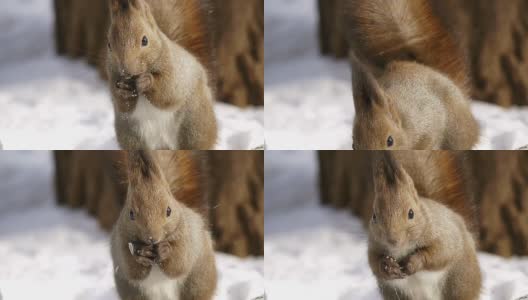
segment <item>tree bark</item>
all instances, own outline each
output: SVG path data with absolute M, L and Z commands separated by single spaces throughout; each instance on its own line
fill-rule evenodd
M 210 223 L 217 250 L 243 257 L 249 255 L 262 256 L 264 252 L 263 166 L 263 151 L 203 151 L 205 158 L 203 167 L 205 196 L 210 206 Z M 58 204 L 77 209 L 84 209 L 97 219 L 102 228 L 109 231 L 117 219 L 126 197 L 126 175 L 122 173 L 116 164 L 123 159 L 124 151 L 56 151 L 54 155 L 56 168 L 55 179 L 55 186 Z
M 520 255 L 528 255 L 528 168 L 528 152 L 520 151 L 468 151 L 463 154 L 467 157 L 467 175 L 472 183 L 470 188 L 473 192 L 477 206 L 479 225 L 480 246 L 481 250 L 505 256 Z M 370 218 L 373 197 L 371 167 L 372 152 L 356 151 L 319 151 L 320 174 L 319 178 L 321 198 L 323 204 L 342 209 L 348 210 L 362 219 L 366 225 Z
M 213 0 L 213 6 L 216 13 L 215 35 L 216 55 L 218 62 L 218 90 L 220 94 L 221 100 L 240 106 L 253 105 L 264 105 L 264 0 Z
M 208 191 L 211 208 L 211 223 L 213 227 L 217 250 L 244 256 L 250 254 L 263 256 L 264 242 L 264 151 L 231 151 L 225 152 L 211 151 L 207 154 L 210 170 Z
M 338 58 L 345 58 L 348 54 L 348 44 L 346 36 L 346 27 L 341 24 L 345 24 L 342 13 L 342 0 L 318 0 L 319 16 L 320 14 L 319 23 L 319 37 L 320 49 L 323 55 L 332 55 Z
M 514 105 L 528 105 L 528 20 L 525 15 L 528 10 L 528 2 L 523 0 L 512 0 L 508 1 L 494 0 L 485 1 L 475 0 L 466 1 L 448 0 L 431 0 L 434 10 L 448 29 L 454 34 L 467 57 L 470 73 L 473 98 L 507 107 Z M 347 56 L 348 48 L 346 29 L 341 12 L 340 3 L 348 0 L 319 0 L 320 14 L 320 47 L 323 54 L 343 58 Z
M 264 26 L 263 16 L 264 12 L 264 0 L 210 0 L 214 11 L 211 15 L 212 33 L 217 67 L 213 72 L 216 79 L 218 100 L 239 106 L 258 105 L 263 105 L 264 101 L 263 87 L 264 83 L 264 56 L 263 52 Z M 104 70 L 107 29 L 109 24 L 108 0 L 54 0 L 55 20 L 55 37 L 57 53 L 74 58 L 85 58 L 89 63 L 98 67 L 100 73 L 104 78 Z

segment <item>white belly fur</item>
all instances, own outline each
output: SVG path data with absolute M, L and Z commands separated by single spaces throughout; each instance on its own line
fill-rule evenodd
M 436 300 L 442 300 L 442 284 L 443 286 L 445 271 L 439 271 L 432 272 L 428 271 L 422 271 L 403 279 L 399 279 L 387 281 L 387 285 L 391 286 L 406 294 L 409 298 L 413 299 Z
M 180 284 L 177 279 L 172 279 L 166 276 L 156 264 L 152 268 L 147 278 L 146 278 L 137 284 L 147 298 L 153 300 L 179 300 L 179 294 Z
M 177 135 L 179 124 L 175 119 L 175 112 L 165 111 L 155 107 L 144 96 L 140 96 L 135 109 L 131 116 L 132 120 L 137 122 L 138 133 L 150 149 L 177 149 Z

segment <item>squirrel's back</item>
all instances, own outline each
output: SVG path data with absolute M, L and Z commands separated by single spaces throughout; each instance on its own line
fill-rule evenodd
M 478 241 L 478 230 L 474 199 L 471 182 L 468 175 L 468 165 L 463 152 L 449 151 L 399 151 L 396 156 L 413 180 L 419 195 L 433 200 L 446 206 L 458 214 L 463 218 L 468 229 Z
M 393 61 L 416 61 L 447 75 L 466 95 L 468 91 L 468 77 L 464 58 L 454 39 L 434 14 L 429 0 L 351 0 L 346 2 L 345 11 L 351 49 L 355 56 L 363 63 L 382 69 L 389 63 Z

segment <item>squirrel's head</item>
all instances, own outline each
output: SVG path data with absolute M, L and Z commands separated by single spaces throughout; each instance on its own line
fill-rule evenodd
M 177 201 L 174 197 L 162 171 L 157 164 L 155 157 L 147 151 L 128 151 L 127 166 L 128 189 L 125 204 L 120 216 L 127 234 L 131 240 L 147 243 L 157 243 L 167 238 L 180 223 L 182 216 L 182 204 Z
M 115 70 L 123 77 L 131 77 L 139 75 L 150 70 L 160 56 L 162 45 L 161 34 L 157 26 L 148 4 L 143 0 L 110 0 L 111 21 L 108 34 L 108 56 Z
M 416 189 L 412 179 L 401 165 L 397 161 L 391 153 L 385 151 L 377 154 L 374 160 L 373 167 L 374 197 L 372 214 L 369 226 L 369 235 L 378 242 L 394 252 L 416 247 L 416 243 L 426 227 L 428 217 L 422 206 Z
M 356 61 L 353 65 L 353 85 L 354 101 L 356 114 L 353 129 L 353 148 L 357 150 L 388 150 L 407 149 L 409 148 L 407 135 L 402 127 L 402 122 L 398 113 L 392 104 L 391 98 L 384 92 L 372 73 L 362 64 Z

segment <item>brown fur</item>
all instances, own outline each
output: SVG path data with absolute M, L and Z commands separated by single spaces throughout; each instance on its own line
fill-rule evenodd
M 213 106 L 215 100 L 212 43 L 206 13 L 207 3 L 199 0 L 111 0 L 111 22 L 108 38 L 107 70 L 115 109 L 115 124 L 118 141 L 122 148 L 129 150 L 146 149 L 212 149 L 217 141 L 217 126 Z M 141 122 L 130 118 L 136 109 L 139 97 L 144 96 L 153 107 L 172 114 L 171 127 L 161 126 L 159 130 L 169 131 L 170 142 L 151 142 L 152 138 L 156 138 L 162 134 L 152 133 L 148 137 L 140 128 Z M 141 45 L 143 36 L 149 38 L 146 46 Z
M 420 63 L 446 74 L 465 94 L 469 94 L 468 79 L 465 60 L 460 48 L 456 44 L 451 34 L 447 31 L 433 12 L 429 0 L 408 0 L 404 1 L 370 0 L 353 0 L 345 2 L 349 5 L 346 10 L 354 53 L 363 61 L 370 63 L 379 68 L 385 68 L 387 64 L 393 61 L 411 61 Z
M 116 286 L 122 299 L 142 299 L 151 300 L 140 285 L 149 275 L 153 267 L 158 267 L 166 277 L 180 281 L 179 300 L 212 299 L 216 286 L 216 276 L 215 257 L 207 220 L 207 204 L 202 192 L 202 186 L 199 167 L 199 157 L 188 151 L 161 151 L 153 152 L 139 151 L 129 153 L 124 164 L 129 185 L 126 202 L 112 233 L 112 255 L 114 263 Z M 135 255 L 131 254 L 128 243 L 134 243 Z M 167 207 L 171 208 L 171 214 L 167 215 Z M 134 218 L 130 217 L 133 211 Z
M 479 135 L 478 125 L 470 111 L 467 68 L 461 52 L 453 38 L 434 15 L 428 0 L 351 0 L 346 2 L 345 14 L 348 21 L 350 36 L 354 100 L 356 111 L 356 118 L 354 122 L 354 149 L 441 149 L 464 150 L 470 149 L 477 143 Z M 388 140 L 390 136 L 394 141 L 393 145 L 389 145 Z
M 161 166 L 166 179 L 170 187 L 174 198 L 183 203 L 188 207 L 203 216 L 205 224 L 208 224 L 209 214 L 209 208 L 208 204 L 205 200 L 204 189 L 204 180 L 201 171 L 201 164 L 202 156 L 192 151 L 157 151 Z M 179 166 L 176 168 L 173 166 Z
M 392 155 L 406 171 L 412 179 L 419 196 L 432 199 L 448 207 L 452 210 L 460 215 L 464 220 L 468 229 L 474 234 L 477 241 L 478 229 L 475 200 L 471 187 L 472 183 L 467 173 L 468 166 L 464 152 L 458 151 L 397 151 Z
M 450 153 L 437 153 L 399 152 L 394 154 L 385 151 L 375 159 L 373 172 L 375 196 L 373 207 L 373 215 L 369 227 L 369 248 L 368 253 L 370 267 L 377 279 L 380 290 L 385 299 L 423 299 L 424 294 L 411 288 L 417 286 L 424 290 L 423 275 L 425 271 L 443 272 L 443 282 L 436 285 L 442 299 L 478 299 L 481 287 L 481 276 L 476 253 L 476 237 L 470 233 L 470 226 L 474 226 L 471 208 L 472 204 L 471 198 L 464 186 L 463 174 Z M 411 209 L 414 215 L 411 219 Z
M 467 165 L 464 154 L 456 154 L 446 151 L 436 151 L 430 158 L 430 164 L 429 168 L 436 171 L 436 178 L 431 181 L 426 197 L 430 198 L 448 207 L 461 216 L 464 220 L 467 227 L 473 234 L 477 241 L 478 228 L 476 214 L 476 207 L 474 201 L 473 195 L 470 188 L 471 183 L 466 175 L 467 171 L 463 168 Z

